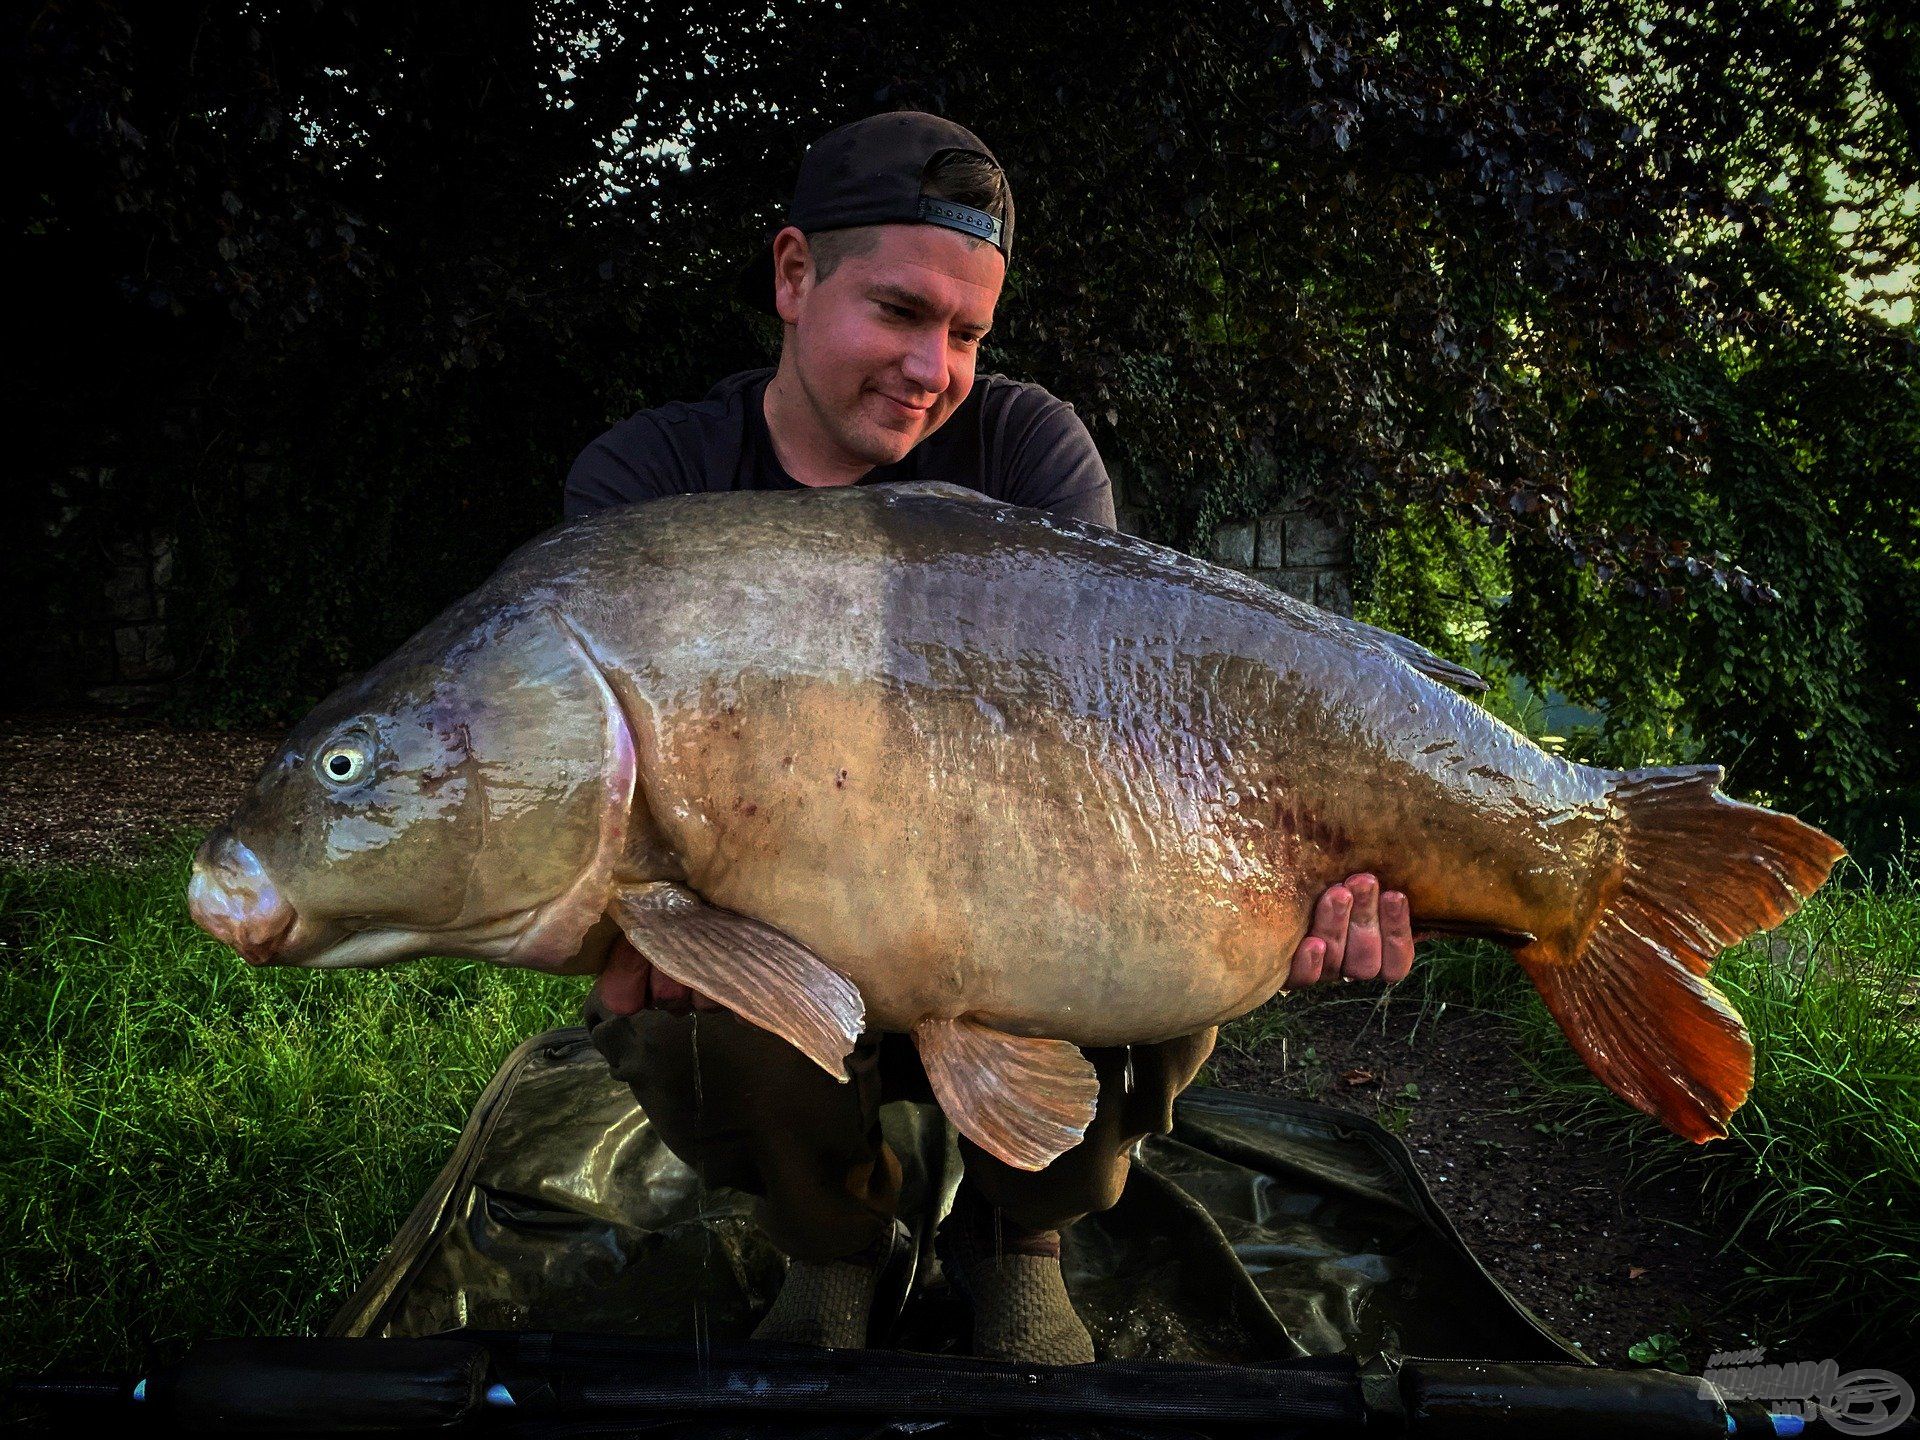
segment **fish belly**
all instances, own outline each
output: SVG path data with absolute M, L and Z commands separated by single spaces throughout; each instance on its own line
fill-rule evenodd
M 790 933 L 859 985 L 876 1026 L 904 1030 L 923 1019 L 970 1016 L 1001 1029 L 1092 1044 L 1139 1043 L 1186 1033 L 1249 1008 L 1276 988 L 1304 924 L 1307 899 L 1296 884 L 1196 816 L 1181 817 L 1144 765 L 1089 736 L 1065 745 L 1058 738 L 1000 728 L 973 704 L 789 683 L 736 687 L 719 731 L 697 706 L 658 732 L 668 795 L 653 798 L 694 888 L 713 903 L 751 915 Z

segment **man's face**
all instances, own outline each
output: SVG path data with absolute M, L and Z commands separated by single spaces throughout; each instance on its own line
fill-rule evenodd
M 775 246 L 776 303 L 789 329 L 786 352 L 823 433 L 848 457 L 870 466 L 891 465 L 943 424 L 971 390 L 979 346 L 990 327 L 1006 267 L 998 249 L 934 225 L 875 226 L 871 253 L 846 255 L 823 281 L 817 278 L 799 231 L 783 231 Z

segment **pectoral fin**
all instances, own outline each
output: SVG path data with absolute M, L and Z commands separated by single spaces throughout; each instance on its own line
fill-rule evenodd
M 1099 1087 L 1095 1069 L 1078 1048 L 1068 1042 L 1011 1035 L 963 1018 L 922 1021 L 912 1030 L 924 1068 L 944 1112 L 964 1135 L 1005 1163 L 1029 1171 L 1040 1170 L 1080 1141 L 1094 1114 Z
M 718 1001 L 738 1015 L 787 1040 L 841 1082 L 847 1079 L 844 1061 L 864 1029 L 864 1004 L 858 989 L 800 943 L 777 929 L 738 914 L 711 906 L 685 887 L 663 882 L 617 889 L 610 911 L 634 947 L 668 976 Z

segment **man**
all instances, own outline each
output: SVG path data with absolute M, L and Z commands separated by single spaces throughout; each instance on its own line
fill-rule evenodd
M 642 412 L 610 430 L 578 459 L 566 486 L 568 517 L 671 493 L 947 480 L 1007 501 L 1099 525 L 1115 523 L 1110 482 L 1091 438 L 1071 408 L 1037 386 L 974 372 L 1010 260 L 1014 208 L 1005 175 L 981 142 L 963 127 L 930 115 L 895 112 L 836 129 L 807 150 L 786 224 L 743 278 L 747 297 L 784 324 L 778 367 L 725 379 L 703 401 Z M 863 1345 L 877 1272 L 894 1242 L 900 1163 L 879 1137 L 878 1108 L 888 1098 L 930 1098 L 913 1049 L 899 1037 L 865 1037 L 848 1061 L 852 1084 L 838 1085 L 792 1047 L 673 982 L 622 941 L 588 999 L 587 1024 L 614 1071 L 629 1083 L 669 1147 L 707 1180 L 759 1194 L 761 1225 L 791 1260 L 787 1281 L 757 1337 L 847 1347 Z M 975 1353 L 1034 1362 L 1091 1361 L 1093 1344 L 1067 1299 L 1058 1261 L 1061 1228 L 1117 1201 L 1134 1141 L 1170 1129 L 1172 1099 L 1189 1084 L 1214 1043 L 1210 1031 L 1161 1044 L 1087 1053 L 1102 1081 L 1094 1120 L 1083 1142 L 1037 1174 L 1015 1170 L 961 1138 L 966 1177 L 939 1238 L 944 1265 L 973 1301 Z M 1326 892 L 1292 963 L 1289 986 L 1329 979 L 1404 979 L 1413 956 L 1406 900 L 1359 874 Z

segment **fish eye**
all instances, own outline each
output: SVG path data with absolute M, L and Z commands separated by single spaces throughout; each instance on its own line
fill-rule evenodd
M 318 755 L 316 769 L 323 780 L 333 787 L 342 788 L 353 785 L 364 777 L 372 767 L 373 756 L 371 738 L 358 734 L 350 734 L 326 746 Z

